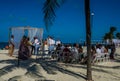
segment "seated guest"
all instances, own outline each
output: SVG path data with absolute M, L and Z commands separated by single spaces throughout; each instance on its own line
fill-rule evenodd
M 108 53 L 108 46 L 105 46 L 104 51 L 104 53 Z
M 62 49 L 61 48 L 61 44 L 58 44 L 56 47 L 55 53 L 57 57 L 58 55 L 58 61 L 62 60 L 61 59 Z
M 96 52 L 97 54 L 101 54 L 102 53 L 100 45 L 96 45 Z
M 79 57 L 78 48 L 78 44 L 74 44 L 72 50 L 71 49 L 73 56 L 73 60 L 78 62 Z
M 61 50 L 61 44 L 58 44 L 56 48 L 56 50 Z
M 65 49 L 64 47 L 62 56 L 64 60 L 65 64 L 66 63 L 70 61 L 69 57 L 70 59 L 71 52 L 69 48 L 68 49 L 68 45 L 65 45 Z
M 83 53 L 83 49 L 81 45 L 79 45 L 78 51 L 79 53 Z
M 94 45 L 93 47 L 92 45 L 91 50 L 92 61 L 95 59 L 96 55 L 96 49 Z
M 104 45 L 102 45 L 101 48 L 101 52 L 104 53 L 105 49 Z
M 47 39 L 44 41 L 44 53 L 47 54 L 48 54 L 48 48 L 49 50 Z

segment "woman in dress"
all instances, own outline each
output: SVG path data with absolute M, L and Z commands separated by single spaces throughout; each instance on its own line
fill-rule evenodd
M 28 42 L 28 40 L 26 36 L 23 36 L 22 40 L 21 41 L 18 53 L 18 58 L 23 60 L 27 60 L 30 56 L 30 52 L 27 44 Z

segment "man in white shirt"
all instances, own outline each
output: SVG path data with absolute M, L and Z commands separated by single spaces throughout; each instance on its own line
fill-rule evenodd
M 99 57 L 103 56 L 104 53 L 102 53 L 101 46 L 99 45 L 96 46 L 96 51 L 97 57 Z
M 101 49 L 97 48 L 96 51 L 96 53 L 100 54 L 101 52 L 102 54 Z
M 49 51 L 55 50 L 54 49 L 55 41 L 52 37 L 48 37 L 48 39 Z
M 56 41 L 56 45 L 61 44 L 61 42 L 62 41 L 58 40 Z
M 40 43 L 37 37 L 34 37 L 34 42 L 33 43 L 34 49 L 34 53 L 35 55 L 38 54 L 38 50 L 40 46 Z

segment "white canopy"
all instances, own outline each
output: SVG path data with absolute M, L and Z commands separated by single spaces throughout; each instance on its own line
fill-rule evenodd
M 14 35 L 15 47 L 16 48 L 18 48 L 21 40 L 24 35 L 30 38 L 30 41 L 32 41 L 34 37 L 37 37 L 41 42 L 43 38 L 43 28 L 31 27 L 27 26 L 25 27 L 11 27 L 10 29 L 9 38 L 10 40 L 10 35 Z

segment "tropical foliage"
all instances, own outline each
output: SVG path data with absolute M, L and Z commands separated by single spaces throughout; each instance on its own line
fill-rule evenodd
M 120 32 L 118 32 L 117 34 L 116 32 L 116 36 L 119 40 L 120 38 Z
M 103 36 L 104 40 L 108 39 L 112 40 L 110 39 L 114 38 L 113 34 L 109 32 L 107 34 L 106 32 L 104 38 Z
M 60 5 L 66 0 L 46 0 L 43 7 L 44 19 L 45 26 L 47 31 L 49 32 L 49 28 L 52 26 L 56 16 L 55 11 L 56 9 L 60 7 Z
M 103 37 L 104 40 L 108 39 L 112 40 L 114 37 L 115 39 L 114 32 L 117 30 L 116 27 L 110 27 L 110 31 L 107 33 L 105 33 L 105 35 Z

